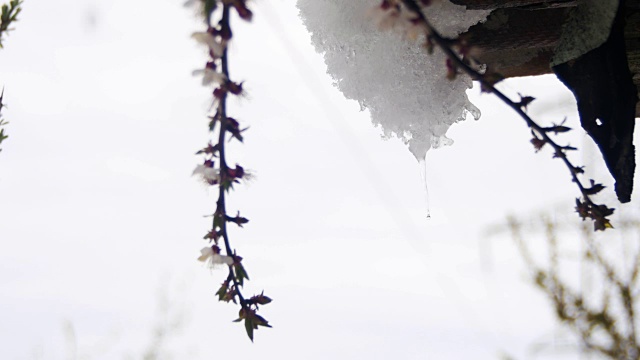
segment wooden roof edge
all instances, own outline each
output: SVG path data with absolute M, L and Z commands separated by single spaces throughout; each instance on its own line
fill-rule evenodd
M 453 4 L 466 6 L 468 10 L 493 10 L 507 8 L 517 8 L 529 10 L 534 10 L 564 7 L 573 7 L 577 5 L 578 0 L 450 0 Z M 633 9 L 640 10 L 640 0 L 623 0 L 625 4 L 625 7 Z
M 449 0 L 454 4 L 464 6 L 469 10 L 492 10 L 508 8 L 517 8 L 529 10 L 534 10 L 554 8 L 565 7 L 572 7 L 577 5 L 577 0 Z

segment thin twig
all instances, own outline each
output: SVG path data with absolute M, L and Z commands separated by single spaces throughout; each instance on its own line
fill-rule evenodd
M 225 91 L 221 96 L 218 102 L 219 130 L 218 138 L 219 150 L 218 149 L 219 158 L 220 174 L 226 174 L 228 169 L 225 148 L 227 128 L 227 113 L 226 104 L 228 95 Z M 225 197 L 227 189 L 221 184 L 219 188 L 216 213 L 226 217 L 226 201 Z M 235 285 L 235 294 L 239 297 L 241 307 L 245 309 L 246 305 L 243 295 L 240 290 L 240 286 L 234 273 L 233 265 L 229 265 L 229 277 Z M 224 241 L 225 248 L 227 256 L 232 256 L 233 252 L 231 247 L 227 230 L 227 220 L 220 222 L 221 235 Z M 221 56 L 221 63 L 222 73 L 228 80 L 230 77 L 228 63 L 228 51 L 226 45 Z M 221 27 L 230 27 L 229 11 L 230 9 L 228 4 L 223 4 L 223 14 L 220 23 Z M 216 224 L 214 215 L 214 228 Z

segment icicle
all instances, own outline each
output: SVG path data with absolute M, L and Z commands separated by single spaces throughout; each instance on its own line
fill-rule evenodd
M 425 190 L 425 194 L 426 214 L 426 219 L 428 220 L 431 218 L 430 207 L 429 193 L 427 181 L 427 174 L 426 159 L 426 155 L 425 158 L 420 159 L 419 162 L 420 168 L 420 172 L 423 182 Z

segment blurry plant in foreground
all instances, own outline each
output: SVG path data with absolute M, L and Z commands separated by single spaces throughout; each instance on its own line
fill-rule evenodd
M 4 96 L 4 89 L 3 89 L 1 94 L 0 95 L 0 143 L 1 145 L 3 141 L 8 138 L 8 135 L 5 135 L 4 130 L 4 126 L 8 124 L 8 122 L 6 122 L 2 116 L 1 112 L 4 106 L 3 100 Z M 1 147 L 0 151 L 2 151 Z
M 12 0 L 7 4 L 2 4 L 2 10 L 0 16 L 0 48 L 3 48 L 2 39 L 3 41 L 3 36 L 13 30 L 10 25 L 18 20 L 17 17 L 22 10 L 21 6 L 24 0 Z
M 243 142 L 243 132 L 238 121 L 228 115 L 227 101 L 229 96 L 239 96 L 244 94 L 243 83 L 232 81 L 229 72 L 229 60 L 227 45 L 232 40 L 231 17 L 233 13 L 245 21 L 250 21 L 253 15 L 246 5 L 246 0 L 193 0 L 186 2 L 188 6 L 199 6 L 205 20 L 206 30 L 191 34 L 194 40 L 207 47 L 209 57 L 203 69 L 194 71 L 194 75 L 203 76 L 202 85 L 215 85 L 212 95 L 215 112 L 209 118 L 208 128 L 215 140 L 196 153 L 205 157 L 203 163 L 197 166 L 193 173 L 208 186 L 218 187 L 218 198 L 211 228 L 203 238 L 208 242 L 208 246 L 202 249 L 198 260 L 205 262 L 211 267 L 226 266 L 229 273 L 216 293 L 219 301 L 232 302 L 240 307 L 237 322 L 243 322 L 248 336 L 253 342 L 253 332 L 260 326 L 271 327 L 266 319 L 258 314 L 259 306 L 269 304 L 272 300 L 263 293 L 247 298 L 241 293 L 245 280 L 250 280 L 242 259 L 231 245 L 227 225 L 232 224 L 241 227 L 250 221 L 238 213 L 234 216 L 228 215 L 226 207 L 226 195 L 236 185 L 247 179 L 247 173 L 243 167 L 237 164 L 233 168 L 227 163 L 226 152 L 226 143 L 232 140 Z
M 184 346 L 180 341 L 180 337 L 184 335 L 191 318 L 191 314 L 185 294 L 189 285 L 181 280 L 176 282 L 164 273 L 156 295 L 155 312 L 151 324 L 139 317 L 127 319 L 123 329 L 118 324 L 111 328 L 87 328 L 84 320 L 76 321 L 71 318 L 65 319 L 62 323 L 62 336 L 64 341 L 57 340 L 59 346 L 57 351 L 52 351 L 50 347 L 56 343 L 57 334 L 49 334 L 47 344 L 36 345 L 32 350 L 31 358 L 35 360 L 56 358 L 91 360 L 96 359 L 155 360 L 192 359 L 200 350 L 195 346 Z M 98 335 L 93 331 L 100 331 Z
M 3 41 L 3 36 L 13 29 L 8 27 L 14 22 L 18 21 L 17 16 L 22 10 L 21 6 L 24 0 L 11 0 L 9 4 L 3 4 L 1 9 L 0 20 L 0 48 L 3 48 L 2 39 Z M 8 124 L 2 117 L 1 112 L 4 106 L 3 100 L 4 94 L 4 87 L 0 96 L 0 145 L 9 136 L 4 134 L 4 126 Z M 0 151 L 2 150 L 0 147 Z
M 527 267 L 532 281 L 550 300 L 557 319 L 574 335 L 580 340 L 583 350 L 611 359 L 628 360 L 640 359 L 640 345 L 638 339 L 636 309 L 640 300 L 640 221 L 619 221 L 619 229 L 618 238 L 604 234 L 598 237 L 584 225 L 567 225 L 567 222 L 555 222 L 547 216 L 543 216 L 540 221 L 535 221 L 533 226 L 527 226 L 524 221 L 510 218 L 508 224 L 510 232 Z M 546 253 L 540 254 L 538 245 L 524 239 L 528 238 L 542 228 L 546 239 Z M 560 235 L 568 235 L 564 241 L 559 240 Z M 585 275 L 592 281 L 584 282 Z M 582 273 L 582 284 L 578 280 Z

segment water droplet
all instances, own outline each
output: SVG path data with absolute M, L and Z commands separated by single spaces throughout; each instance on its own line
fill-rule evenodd
M 420 173 L 423 181 L 425 192 L 426 217 L 427 220 L 431 219 L 430 203 L 428 186 L 427 181 L 427 176 L 426 155 L 423 159 L 419 160 L 420 169 Z

